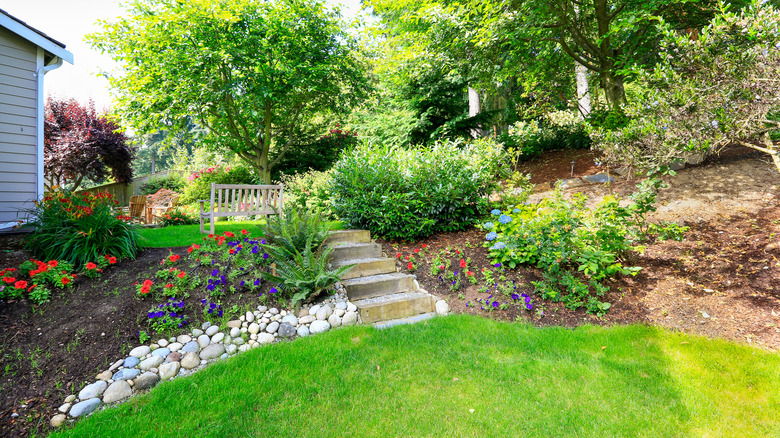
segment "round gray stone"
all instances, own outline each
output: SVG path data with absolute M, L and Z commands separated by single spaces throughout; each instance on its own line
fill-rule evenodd
M 329 324 L 334 328 L 339 327 L 341 324 L 341 319 L 338 315 L 334 314 L 332 314 L 328 319 Z
M 222 342 L 225 337 L 225 334 L 223 333 L 217 333 L 211 337 L 211 343 L 217 343 Z
M 151 348 L 148 346 L 143 345 L 135 348 L 130 351 L 129 355 L 133 357 L 139 358 L 139 359 L 147 355 L 151 352 Z
M 211 337 L 212 336 L 214 336 L 218 331 L 219 333 L 219 326 L 213 325 L 206 329 L 205 334 Z
M 223 344 L 210 344 L 203 349 L 200 353 L 200 358 L 206 360 L 214 359 L 219 357 L 225 352 L 225 348 Z
M 189 370 L 199 366 L 201 361 L 198 355 L 194 352 L 190 352 L 185 355 L 181 360 L 181 364 L 182 368 Z
M 335 308 L 337 309 L 346 310 L 347 308 L 347 303 L 342 301 L 335 303 Z
M 356 305 L 350 302 L 348 302 L 347 305 L 347 311 L 350 312 L 356 312 L 357 310 L 357 309 Z
M 181 366 L 179 362 L 172 362 L 161 365 L 159 369 L 160 380 L 166 380 L 174 377 L 178 372 Z
M 288 323 L 293 326 L 297 326 L 298 324 L 298 319 L 295 315 L 289 314 L 282 318 L 281 322 L 284 323 Z
M 86 415 L 92 412 L 101 404 L 101 400 L 98 398 L 91 398 L 80 402 L 74 405 L 70 410 L 70 415 L 73 417 L 78 417 Z
M 129 397 L 132 395 L 132 389 L 129 384 L 126 380 L 121 380 L 115 382 L 108 387 L 105 392 L 103 396 L 103 403 L 111 403 L 119 401 Z
M 331 328 L 330 324 L 326 321 L 320 320 L 318 320 L 311 323 L 310 330 L 311 334 L 315 334 L 322 333 L 327 331 Z
M 192 339 L 189 335 L 181 335 L 176 338 L 177 342 L 184 345 L 185 344 L 186 344 L 193 340 Z
M 196 352 L 200 349 L 199 343 L 195 341 L 191 341 L 182 347 L 181 351 L 185 353 Z
M 294 326 L 287 322 L 283 322 L 279 327 L 278 332 L 278 336 L 283 337 L 291 337 L 295 335 L 296 334 L 296 330 Z
M 233 338 L 240 336 L 241 331 L 239 327 L 232 327 L 230 331 L 230 336 Z
M 260 329 L 260 325 L 254 322 L 250 324 L 248 328 L 248 332 L 251 334 L 255 334 L 259 333 Z
M 272 334 L 268 333 L 259 333 L 257 337 L 257 343 L 262 344 L 266 344 L 271 343 L 273 342 L 275 338 Z
M 158 348 L 152 352 L 152 356 L 159 356 L 164 358 L 168 356 L 171 352 L 171 350 L 167 348 Z
M 157 342 L 160 347 L 166 347 L 169 345 L 169 341 L 166 339 L 161 339 Z
M 321 305 L 312 305 L 308 310 L 308 315 L 316 315 L 317 311 L 321 308 Z
M 113 381 L 127 380 L 131 380 L 136 378 L 140 374 L 140 370 L 133 368 L 126 368 L 120 370 L 112 376 Z
M 169 344 L 168 348 L 173 352 L 177 352 L 182 349 L 183 345 L 181 343 L 177 342 L 172 342 L 174 343 Z
M 450 306 L 448 304 L 445 300 L 440 300 L 435 303 L 435 309 L 437 314 L 442 315 L 446 315 L 448 314 L 450 310 Z
M 146 371 L 158 366 L 164 362 L 164 357 L 158 356 L 152 356 L 147 359 L 141 362 L 138 367 L 142 370 Z
M 157 384 L 159 380 L 159 376 L 157 374 L 150 372 L 145 372 L 135 379 L 134 384 L 134 388 L 137 390 L 143 390 L 148 389 L 152 387 Z
M 343 326 L 347 326 L 354 325 L 357 323 L 357 313 L 353 311 L 347 311 L 343 317 L 341 322 Z
M 247 311 L 245 315 L 245 318 L 246 322 L 250 323 L 254 321 L 255 317 L 255 316 L 251 311 Z
M 204 348 L 210 344 L 210 338 L 208 335 L 204 334 L 200 336 L 199 336 L 197 340 L 198 343 L 201 348 Z
M 60 414 L 53 416 L 50 422 L 50 423 L 52 427 L 56 428 L 62 425 L 66 419 L 67 418 L 65 414 Z
M 265 331 L 272 334 L 275 333 L 277 331 L 280 325 L 277 321 L 273 321 L 266 327 Z
M 302 325 L 298 327 L 297 332 L 298 336 L 303 337 L 309 336 L 310 335 L 310 331 L 309 330 L 305 325 Z
M 93 398 L 98 397 L 104 392 L 108 385 L 107 382 L 101 380 L 93 383 L 84 387 L 79 393 L 78 398 L 82 400 L 85 400 Z
M 302 324 L 308 324 L 316 320 L 316 317 L 312 315 L 307 315 L 300 318 L 299 319 L 299 323 Z

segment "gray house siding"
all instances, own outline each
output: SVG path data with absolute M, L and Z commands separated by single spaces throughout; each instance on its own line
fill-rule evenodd
M 37 153 L 37 130 L 38 82 L 35 75 L 38 61 L 38 47 L 30 42 L 0 27 L 0 223 L 12 222 L 24 215 L 24 210 L 32 207 L 32 203 L 37 197 L 38 160 Z

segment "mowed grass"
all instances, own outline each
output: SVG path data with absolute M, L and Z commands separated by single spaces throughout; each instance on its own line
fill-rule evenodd
M 455 436 L 462 437 L 505 436 L 552 437 L 687 437 L 780 436 L 780 357 L 751 347 L 670 332 L 648 326 L 559 328 L 538 329 L 524 324 L 498 322 L 469 315 L 440 317 L 425 323 L 382 330 L 365 327 L 342 328 L 325 334 L 260 348 L 212 365 L 195 375 L 162 383 L 150 393 L 77 422 L 73 428 L 56 433 L 54 437 L 141 437 L 164 436 L 211 437 L 336 437 Z
M 172 226 L 161 228 L 140 228 L 140 241 L 142 247 L 153 248 L 161 248 L 185 246 L 202 242 L 204 236 L 207 236 L 210 231 L 210 224 L 205 224 L 206 234 L 201 233 L 199 224 L 189 225 Z M 220 234 L 229 231 L 237 235 L 243 230 L 247 230 L 252 237 L 261 237 L 264 235 L 265 219 L 235 222 L 229 221 L 219 222 L 215 223 L 215 233 Z M 343 224 L 339 221 L 332 221 L 328 223 L 332 230 L 339 230 L 344 228 Z

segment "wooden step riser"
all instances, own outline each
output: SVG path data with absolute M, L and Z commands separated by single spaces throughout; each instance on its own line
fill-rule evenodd
M 385 258 L 378 260 L 358 263 L 341 278 L 345 280 L 374 275 L 392 273 L 396 272 L 395 262 L 394 259 Z
M 329 237 L 325 241 L 326 244 L 346 243 L 367 243 L 371 242 L 370 233 L 368 230 L 338 230 L 330 233 Z
M 403 277 L 388 279 L 382 281 L 354 284 L 344 283 L 348 298 L 353 301 L 362 299 L 394 294 L 399 292 L 414 291 L 418 289 L 412 276 Z
M 352 260 L 375 258 L 379 258 L 383 257 L 381 247 L 379 244 L 374 243 L 372 244 L 368 244 L 356 246 L 336 246 L 331 254 L 330 262 L 337 263 Z
M 433 297 L 429 295 L 413 294 L 419 296 L 413 296 L 406 299 L 362 305 L 358 302 L 356 304 L 359 310 L 363 323 L 367 324 L 382 321 L 386 321 L 404 318 L 416 315 L 428 313 L 435 311 L 435 305 Z

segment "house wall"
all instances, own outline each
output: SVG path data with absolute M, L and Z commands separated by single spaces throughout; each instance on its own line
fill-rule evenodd
M 14 221 L 24 216 L 24 210 L 32 207 L 32 203 L 37 197 L 37 115 L 38 81 L 35 74 L 38 63 L 38 48 L 33 44 L 0 27 L 0 230 L 5 223 Z

